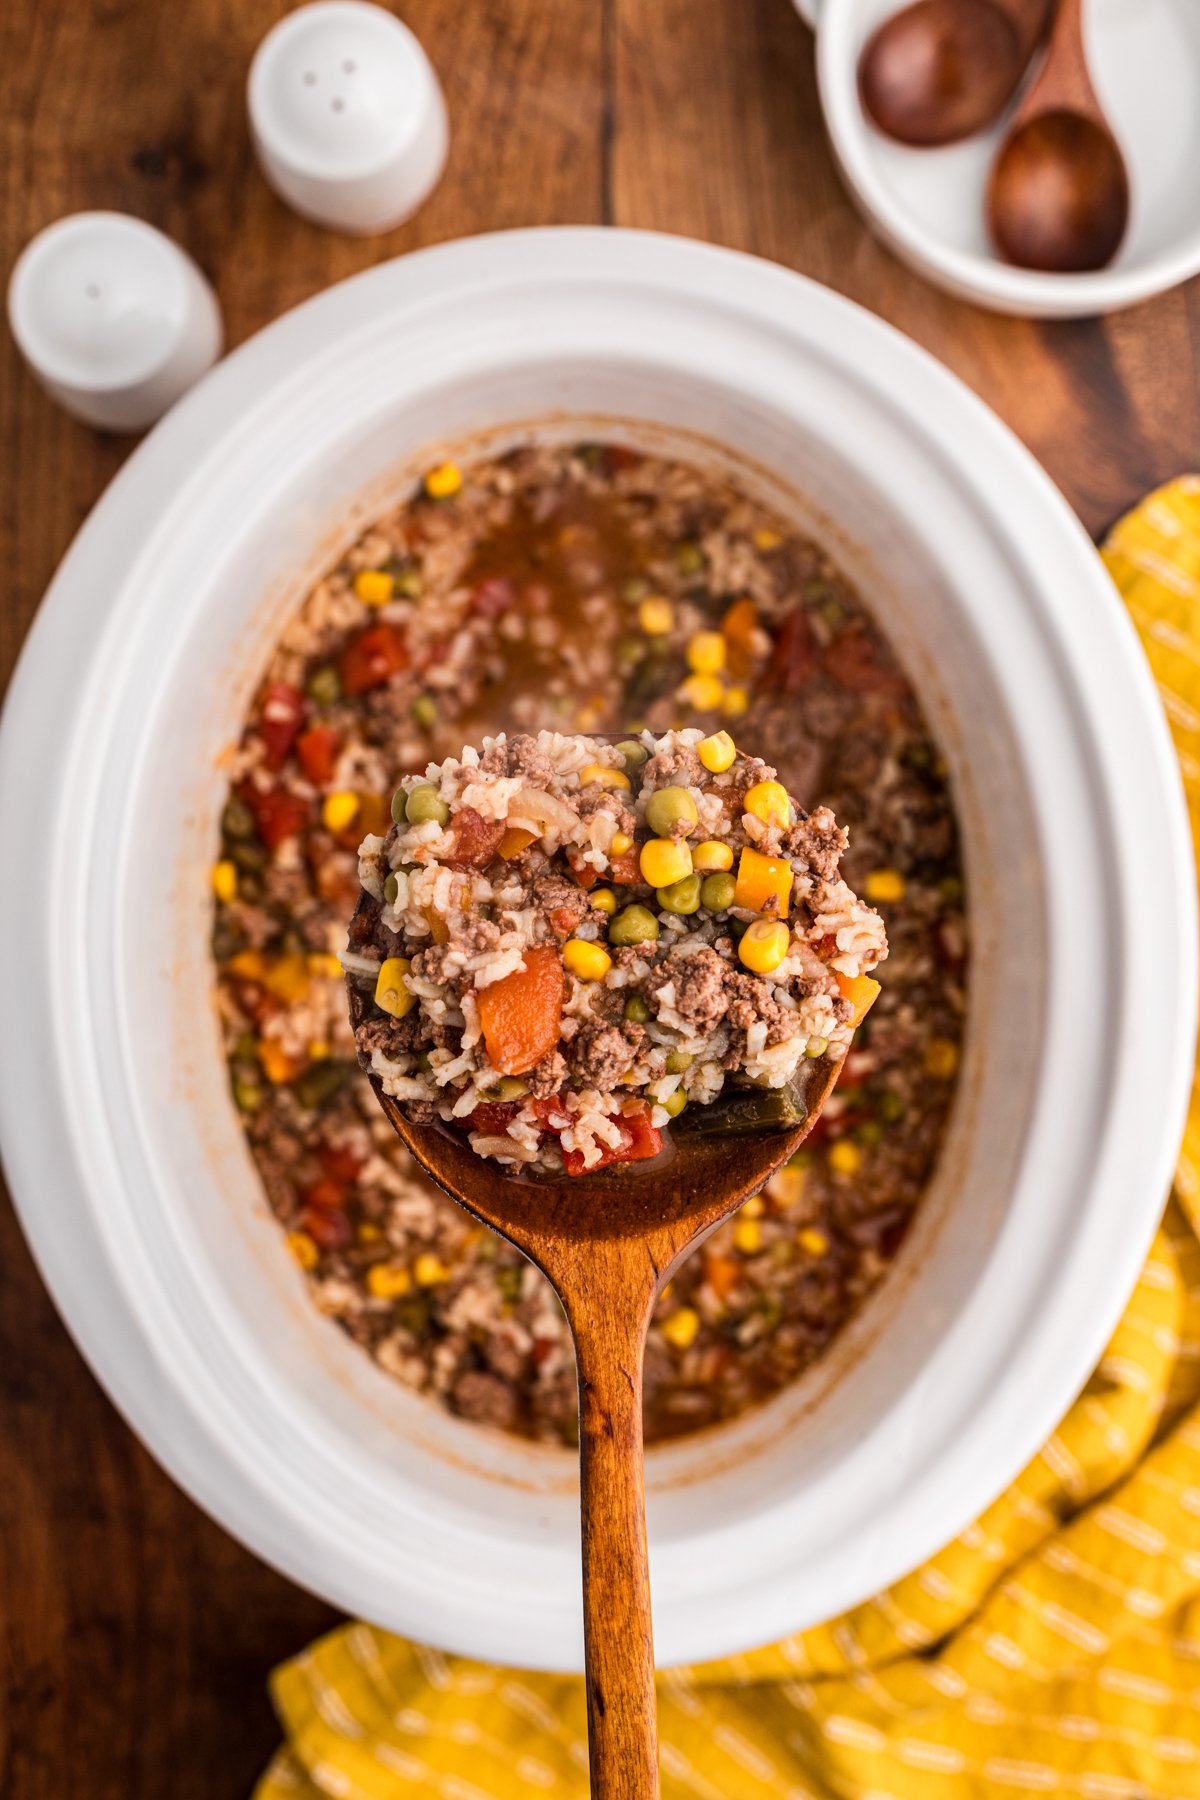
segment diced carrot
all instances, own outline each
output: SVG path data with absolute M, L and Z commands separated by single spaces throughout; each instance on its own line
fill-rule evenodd
M 481 1027 L 491 1065 L 504 1075 L 520 1075 L 530 1070 L 556 1047 L 559 1037 L 564 994 L 563 968 L 558 950 L 548 944 L 525 951 L 524 967 L 478 991 L 478 1003 Z
M 704 1280 L 719 1301 L 725 1302 L 742 1277 L 742 1269 L 737 1260 L 714 1250 L 706 1250 L 703 1254 Z
M 727 668 L 732 675 L 743 679 L 752 672 L 754 661 L 753 641 L 758 627 L 757 608 L 751 599 L 743 598 L 734 602 L 724 615 L 721 628 L 727 647 Z
M 505 860 L 512 860 L 536 840 L 537 834 L 531 830 L 519 827 L 508 827 L 501 838 L 498 849 L 499 856 Z
M 366 835 L 386 835 L 390 822 L 390 798 L 374 793 L 364 793 L 359 796 L 359 808 L 355 821 L 354 830 L 356 844 Z
M 851 1022 L 854 1027 L 860 1025 L 881 990 L 880 983 L 865 975 L 853 977 L 834 971 L 841 996 L 850 1002 L 854 1009 Z
M 449 940 L 449 930 L 444 920 L 431 906 L 423 909 L 425 918 L 429 926 L 434 945 L 445 945 Z
M 788 859 L 767 856 L 748 845 L 741 852 L 736 881 L 735 904 L 757 913 L 770 913 L 773 918 L 784 919 L 787 915 L 793 881 L 793 873 Z

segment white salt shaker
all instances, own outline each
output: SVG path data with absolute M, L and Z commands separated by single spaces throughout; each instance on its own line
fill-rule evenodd
M 261 41 L 250 68 L 247 97 L 252 136 L 263 174 L 282 199 L 298 213 L 319 224 L 353 235 L 369 235 L 389 230 L 412 215 L 437 183 L 447 156 L 449 133 L 444 98 L 432 67 L 415 35 L 389 12 L 364 0 L 317 0 L 288 13 Z
M 117 431 L 140 431 L 156 421 L 219 357 L 224 338 L 217 298 L 194 262 L 174 242 L 143 221 L 120 213 L 90 212 L 61 218 L 30 241 L 16 263 L 8 287 L 8 316 L 17 344 L 37 379 L 66 410 L 94 426 Z

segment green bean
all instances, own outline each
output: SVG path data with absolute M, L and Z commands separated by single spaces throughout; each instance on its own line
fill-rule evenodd
M 398 876 L 393 872 L 386 878 L 383 891 L 386 904 L 394 906 L 398 893 Z
M 793 1129 L 804 1121 L 808 1111 L 793 1087 L 748 1091 L 733 1091 L 708 1104 L 694 1108 L 688 1114 L 688 1131 L 707 1136 L 748 1135 L 767 1130 Z

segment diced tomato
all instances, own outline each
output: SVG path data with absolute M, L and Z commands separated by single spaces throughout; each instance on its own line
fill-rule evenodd
M 544 1098 L 535 1099 L 532 1103 L 532 1108 L 539 1122 L 545 1129 L 556 1132 L 560 1132 L 568 1128 L 572 1122 L 571 1114 L 564 1108 L 558 1094 Z
M 471 1131 L 491 1136 L 502 1136 L 507 1130 L 508 1126 L 520 1110 L 522 1102 L 480 1102 L 467 1118 Z
M 771 684 L 786 693 L 795 693 L 802 687 L 816 669 L 816 648 L 809 614 L 803 606 L 798 604 L 784 620 L 776 636 L 770 675 Z
M 591 1169 L 585 1171 L 583 1153 L 566 1149 L 563 1153 L 565 1171 L 568 1175 L 577 1176 L 613 1164 L 646 1159 L 656 1156 L 662 1149 L 661 1132 L 650 1123 L 649 1109 L 640 1105 L 637 1109 L 616 1116 L 615 1121 L 622 1133 L 622 1142 L 617 1146 L 602 1145 L 600 1162 L 591 1164 Z
M 353 1237 L 353 1228 L 350 1220 L 343 1208 L 324 1205 L 307 1205 L 301 1216 L 302 1227 L 323 1250 L 335 1250 L 345 1248 Z
M 347 1197 L 345 1184 L 326 1176 L 302 1192 L 301 1197 L 303 1203 L 310 1208 L 339 1208 L 345 1205 Z
M 516 590 L 512 582 L 502 577 L 492 577 L 481 582 L 471 595 L 469 602 L 469 610 L 476 617 L 493 620 L 510 610 L 517 600 Z
M 570 936 L 578 921 L 575 913 L 570 908 L 556 908 L 548 914 L 548 922 L 558 938 L 564 941 Z
M 589 890 L 599 879 L 599 872 L 594 865 L 585 862 L 573 853 L 568 851 L 567 859 L 574 875 L 580 886 Z
M 306 710 L 304 698 L 298 690 L 286 683 L 272 683 L 264 691 L 257 730 L 264 746 L 266 766 L 275 773 L 282 768 L 301 728 Z
M 400 633 L 386 622 L 368 628 L 344 647 L 339 658 L 339 673 L 344 694 L 355 696 L 381 686 L 408 666 L 408 653 Z
M 853 692 L 868 693 L 897 697 L 905 692 L 905 683 L 899 672 L 879 663 L 879 645 L 864 628 L 854 627 L 839 633 L 825 653 L 825 667 L 842 686 Z
M 602 462 L 606 473 L 614 473 L 637 466 L 642 460 L 641 454 L 628 446 L 617 444 L 609 444 L 604 447 Z
M 548 1338 L 535 1336 L 532 1341 L 530 1352 L 530 1359 L 535 1369 L 539 1367 L 548 1360 L 555 1347 L 555 1340 Z
M 446 860 L 454 867 L 461 869 L 483 869 L 497 853 L 506 828 L 502 821 L 486 819 L 470 806 L 460 808 L 455 815 L 451 830 L 454 851 Z
M 354 1186 L 363 1165 L 362 1161 L 355 1153 L 346 1147 L 323 1144 L 318 1148 L 317 1157 L 328 1180 L 346 1188 Z
M 258 834 L 267 848 L 274 850 L 287 839 L 301 832 L 311 822 L 311 809 L 308 801 L 282 787 L 260 790 L 251 783 L 245 783 L 238 790 L 237 795 L 253 813 Z
M 338 732 L 330 726 L 314 726 L 303 732 L 297 740 L 296 749 L 301 768 L 308 779 L 318 786 L 325 786 L 332 780 L 340 739 Z
M 639 869 L 637 852 L 632 849 L 611 860 L 609 874 L 611 880 L 618 885 L 629 885 L 637 883 L 641 879 Z

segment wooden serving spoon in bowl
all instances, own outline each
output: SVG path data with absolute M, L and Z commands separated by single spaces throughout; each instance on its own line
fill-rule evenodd
M 1013 264 L 1046 272 L 1075 273 L 1101 269 L 1113 259 L 1126 233 L 1130 205 L 1129 182 L 1125 161 L 1097 97 L 1088 70 L 1082 31 L 1082 0 L 1059 0 L 1045 62 L 1020 106 L 993 165 L 987 197 L 989 228 L 998 251 Z
M 860 100 L 869 118 L 885 135 L 914 146 L 946 145 L 973 134 L 996 120 L 1016 91 L 1045 28 L 1051 0 L 917 0 L 880 24 L 862 51 L 858 73 Z
M 674 1130 L 668 1154 L 649 1163 L 614 1165 L 584 1177 L 516 1178 L 474 1152 L 466 1138 L 438 1125 L 414 1125 L 374 1075 L 370 1079 L 385 1114 L 416 1161 L 449 1197 L 512 1244 L 545 1273 L 563 1305 L 574 1342 L 579 1383 L 583 1588 L 591 1789 L 594 1800 L 654 1800 L 659 1793 L 653 1643 L 644 1513 L 642 1413 L 643 1357 L 654 1301 L 678 1264 L 792 1155 L 816 1122 L 842 1067 L 825 1056 L 806 1063 L 792 1126 L 748 1135 L 710 1136 Z M 367 1013 L 367 998 L 349 981 L 351 1019 L 356 1028 Z

